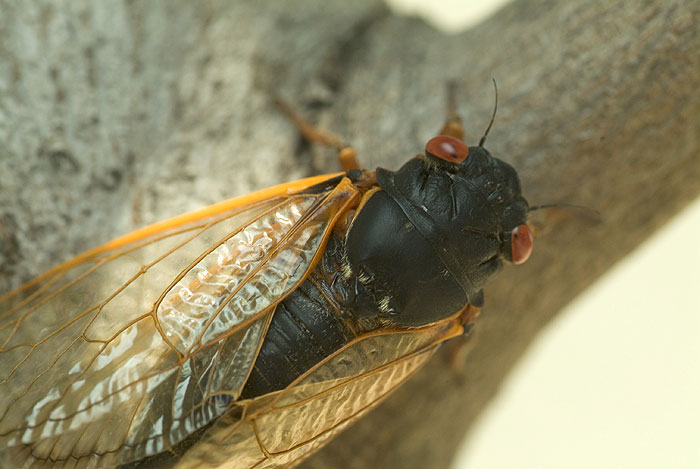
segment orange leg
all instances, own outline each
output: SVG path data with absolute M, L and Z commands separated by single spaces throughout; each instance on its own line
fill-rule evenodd
M 347 171 L 355 169 L 361 169 L 357 157 L 355 149 L 344 141 L 341 137 L 317 128 L 304 119 L 292 105 L 279 97 L 275 97 L 275 101 L 277 105 L 281 110 L 296 126 L 303 137 L 311 142 L 327 147 L 333 148 L 337 150 L 337 156 L 343 171 Z
M 464 130 L 462 124 L 462 120 L 457 112 L 456 101 L 456 82 L 450 81 L 447 85 L 447 116 L 445 124 L 439 133 L 439 135 L 444 135 L 451 136 L 463 141 L 464 135 Z
M 466 333 L 451 340 L 448 345 L 448 351 L 447 355 L 450 367 L 453 371 L 458 380 L 462 381 L 464 377 L 466 358 L 476 344 L 475 330 L 469 329 Z M 480 312 L 480 308 L 467 304 L 462 311 L 461 317 L 461 321 L 464 326 L 468 326 L 473 325 Z
M 454 377 L 458 382 L 463 383 L 466 378 L 466 374 L 467 358 L 476 345 L 477 341 L 476 331 L 471 331 L 469 335 L 456 337 L 450 340 L 446 345 L 446 353 L 445 358 Z

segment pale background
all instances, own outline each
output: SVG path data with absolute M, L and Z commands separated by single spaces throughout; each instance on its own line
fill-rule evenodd
M 604 468 L 700 468 L 700 198 L 662 230 L 613 269 L 573 303 L 547 328 L 518 365 L 475 427 L 452 469 L 533 468 L 581 469 Z M 505 0 L 446 0 L 429 2 L 424 0 L 387 0 L 398 12 L 420 15 L 435 26 L 447 31 L 460 31 L 481 20 L 504 4 Z

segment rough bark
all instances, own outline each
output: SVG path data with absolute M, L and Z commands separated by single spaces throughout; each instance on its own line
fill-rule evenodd
M 243 192 L 306 175 L 337 170 L 331 153 L 301 143 L 293 127 L 274 109 L 268 90 L 272 89 L 296 102 L 306 115 L 352 140 L 366 165 L 394 168 L 419 151 L 444 121 L 444 83 L 456 77 L 461 91 L 461 110 L 472 145 L 486 126 L 494 102 L 490 79 L 496 76 L 500 91 L 499 114 L 486 146 L 519 169 L 530 202 L 571 202 L 599 209 L 604 220 L 595 226 L 580 218 L 549 217 L 547 233 L 538 238 L 532 259 L 522 267 L 508 269 L 486 290 L 487 303 L 462 380 L 439 357 L 370 415 L 305 463 L 304 467 L 446 468 L 458 444 L 526 347 L 562 307 L 699 193 L 700 63 L 699 6 L 689 1 L 516 1 L 479 26 L 449 37 L 414 19 L 394 16 L 378 1 L 216 2 L 163 1 L 159 2 L 16 2 L 1 0 L 0 7 L 0 287 L 2 291 L 83 250 L 136 227 Z

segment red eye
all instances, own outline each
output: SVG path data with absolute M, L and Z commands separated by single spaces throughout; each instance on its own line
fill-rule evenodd
M 442 135 L 430 139 L 426 145 L 426 153 L 434 157 L 453 163 L 460 163 L 466 159 L 469 151 L 467 145 L 459 139 L 449 136 Z
M 518 226 L 512 231 L 511 236 L 512 262 L 515 264 L 522 264 L 528 259 L 532 252 L 534 238 L 531 230 L 527 225 L 523 224 Z

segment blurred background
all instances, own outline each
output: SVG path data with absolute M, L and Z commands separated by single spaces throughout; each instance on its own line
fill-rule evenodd
M 529 468 L 700 468 L 700 250 L 697 243 L 700 230 L 700 198 L 602 278 L 546 328 L 506 381 L 467 439 L 452 469 Z M 398 13 L 420 16 L 433 25 L 447 32 L 459 31 L 481 21 L 508 1 L 501 0 L 443 0 L 437 3 L 418 0 L 387 0 Z

